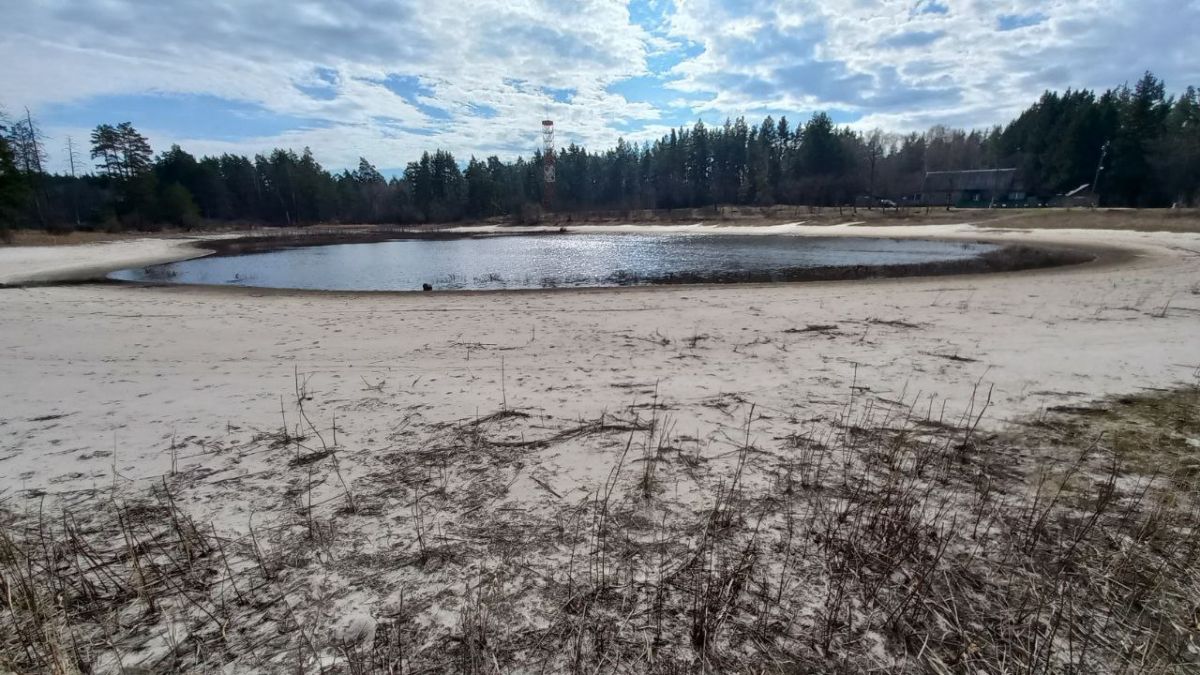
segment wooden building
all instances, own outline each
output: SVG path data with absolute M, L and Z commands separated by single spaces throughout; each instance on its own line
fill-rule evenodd
M 952 206 L 960 208 L 1002 208 L 1023 207 L 1029 205 L 1031 200 L 1020 180 L 1017 169 L 1013 168 L 926 172 L 921 197 L 925 204 L 939 206 Z

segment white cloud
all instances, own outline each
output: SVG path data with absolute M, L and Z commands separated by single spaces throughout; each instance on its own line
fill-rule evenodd
M 704 53 L 677 68 L 679 90 L 708 96 L 702 107 L 730 115 L 762 110 L 792 110 L 803 113 L 829 108 L 864 116 L 860 124 L 877 124 L 899 130 L 923 128 L 935 123 L 981 126 L 1005 122 L 1048 88 L 1109 88 L 1153 70 L 1176 89 L 1200 81 L 1200 63 L 1191 52 L 1200 23 L 1200 4 L 1183 0 L 945 0 L 935 3 L 913 0 L 824 0 L 755 5 L 753 9 L 720 0 L 679 0 L 672 22 L 672 36 L 704 44 Z M 999 28 L 1010 21 L 1020 27 L 1001 32 Z
M 1004 122 L 1047 88 L 1114 86 L 1153 69 L 1174 89 L 1200 81 L 1200 63 L 1191 52 L 1200 23 L 1200 3 L 1187 0 L 800 0 L 767 4 L 711 0 L 639 0 L 638 17 L 620 0 L 482 0 L 354 0 L 334 4 L 306 0 L 285 5 L 264 0 L 9 0 L 4 10 L 6 30 L 0 41 L 0 101 L 12 110 L 28 104 L 36 113 L 63 104 L 125 94 L 202 94 L 254 104 L 283 119 L 316 120 L 282 131 L 229 140 L 143 122 L 158 148 L 175 141 L 196 152 L 256 152 L 278 145 L 311 148 L 330 166 L 353 166 L 361 154 L 382 166 L 399 166 L 423 150 L 441 146 L 461 156 L 527 152 L 537 146 L 539 121 L 545 114 L 557 120 L 562 141 L 605 147 L 620 135 L 641 140 L 665 131 L 662 109 L 609 92 L 610 84 L 647 73 L 666 77 L 668 90 L 653 100 L 714 122 L 727 115 L 788 112 L 801 119 L 819 108 L 896 130 L 921 129 L 935 123 L 975 126 Z M 419 78 L 421 88 L 401 95 L 383 83 L 390 75 Z M 63 126 L 46 130 L 55 137 L 87 130 Z M 95 122 L 114 121 L 98 108 Z
M 232 143 L 182 137 L 163 138 L 197 148 L 260 149 L 278 144 L 311 145 L 320 159 L 334 165 L 353 165 L 363 153 L 384 167 L 410 159 L 420 150 L 438 145 L 460 154 L 523 151 L 534 147 L 543 114 L 560 117 L 567 138 L 600 145 L 616 138 L 609 124 L 623 120 L 655 118 L 658 110 L 605 92 L 607 84 L 644 73 L 651 35 L 633 22 L 623 4 L 601 0 L 568 3 L 534 0 L 423 3 L 416 1 L 357 0 L 335 4 L 181 0 L 176 2 L 63 0 L 31 3 L 7 8 L 9 35 L 0 46 L 0 60 L 21 66 L 0 72 L 0 88 L 9 107 L 28 105 L 34 109 L 101 96 L 151 92 L 211 95 L 260 105 L 277 114 L 329 121 L 331 128 L 305 130 Z M 429 93 L 415 98 L 398 95 L 381 82 L 389 75 L 418 76 Z M 320 67 L 336 72 L 330 98 L 313 98 L 296 87 L 323 84 L 314 75 Z M 574 90 L 570 102 L 557 101 L 541 87 Z M 413 104 L 430 105 L 449 112 L 452 120 L 444 121 Z M 479 114 L 482 105 L 496 114 Z

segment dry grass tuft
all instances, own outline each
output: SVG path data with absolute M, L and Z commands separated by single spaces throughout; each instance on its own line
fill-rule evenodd
M 953 419 L 917 402 L 882 404 L 854 393 L 836 418 L 814 421 L 808 431 L 764 441 L 758 431 L 769 424 L 752 403 L 729 399 L 728 444 L 715 448 L 677 435 L 656 396 L 648 419 L 637 412 L 548 427 L 543 417 L 512 410 L 429 429 L 420 442 L 408 431 L 386 451 L 352 454 L 312 423 L 316 408 L 299 416 L 320 447 L 300 449 L 296 434 L 258 450 L 277 453 L 290 486 L 276 495 L 281 508 L 232 537 L 194 520 L 186 510 L 187 475 L 172 476 L 136 499 L 100 490 L 85 509 L 4 510 L 0 531 L 0 669 L 61 673 L 238 669 L 265 672 L 397 673 L 456 672 L 1182 672 L 1200 668 L 1200 518 L 1196 492 L 1200 391 L 1188 389 L 1119 398 L 1088 409 L 1064 409 L 1000 433 L 980 430 L 991 399 L 982 393 Z M 592 458 L 598 480 L 573 483 L 543 470 L 547 458 L 567 447 Z

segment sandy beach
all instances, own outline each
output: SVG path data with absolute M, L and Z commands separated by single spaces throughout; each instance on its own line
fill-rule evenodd
M 975 386 L 995 387 L 988 423 L 1141 388 L 1172 386 L 1192 381 L 1200 362 L 1195 335 L 1200 327 L 1200 234 L 1105 231 L 1007 231 L 960 226 L 912 228 L 814 227 L 818 233 L 977 239 L 1104 246 L 1135 252 L 1122 263 L 999 275 L 772 285 L 682 287 L 536 293 L 337 294 L 178 287 L 62 286 L 0 290 L 0 349 L 4 384 L 0 422 L 7 433 L 0 450 L 3 498 L 20 500 L 20 490 L 68 491 L 86 488 L 112 473 L 111 448 L 118 447 L 117 468 L 130 479 L 156 480 L 169 467 L 171 439 L 187 439 L 190 448 L 232 441 L 231 428 L 263 428 L 279 423 L 280 396 L 292 393 L 296 371 L 305 377 L 317 407 L 336 417 L 345 437 L 365 450 L 394 422 L 398 410 L 418 409 L 426 422 L 446 422 L 513 407 L 563 419 L 587 418 L 646 400 L 656 390 L 681 427 L 707 439 L 730 417 L 712 402 L 742 400 L 803 420 L 842 405 L 853 383 L 869 396 L 892 400 L 914 396 L 965 406 Z M 144 240 L 66 248 L 0 249 L 0 278 L 10 282 L 195 256 L 180 240 Z M 778 226 L 767 231 L 799 231 L 803 227 Z
M 44 498 L 79 510 L 98 494 L 135 496 L 171 478 L 187 513 L 233 539 L 245 537 L 248 523 L 285 524 L 308 469 L 307 501 L 333 509 L 345 493 L 370 491 L 404 452 L 430 451 L 450 426 L 520 414 L 519 428 L 503 427 L 507 443 L 529 448 L 512 474 L 477 473 L 459 487 L 470 491 L 503 479 L 503 497 L 484 510 L 445 511 L 436 527 L 448 531 L 497 506 L 535 514 L 557 503 L 586 501 L 610 475 L 623 447 L 620 439 L 561 435 L 590 421 L 667 418 L 677 442 L 723 467 L 754 409 L 753 437 L 765 447 L 831 423 L 847 408 L 908 406 L 937 419 L 979 414 L 979 429 L 995 429 L 1059 406 L 1082 406 L 1107 396 L 1194 385 L 1200 364 L 1200 233 L 1072 229 L 1014 230 L 957 225 L 882 228 L 846 225 L 811 229 L 822 235 L 910 236 L 1098 247 L 1109 251 L 1096 262 L 1067 268 L 992 275 L 740 286 L 684 286 L 591 291 L 357 294 L 109 284 L 58 285 L 0 289 L 0 499 L 8 509 L 34 509 Z M 346 563 L 318 594 L 329 626 L 371 625 L 403 585 L 424 602 L 427 622 L 456 626 L 460 579 L 481 572 L 475 563 L 414 581 L 421 571 L 399 570 L 364 588 L 362 576 L 375 567 Z M 196 255 L 182 240 L 145 239 L 57 249 L 0 248 L 0 282 L 39 281 Z M 304 447 L 315 452 L 327 444 L 337 447 L 336 479 L 326 465 L 316 488 L 300 449 L 268 440 L 279 431 L 308 436 Z M 354 549 L 388 548 L 386 525 L 343 525 L 358 536 Z M 403 520 L 415 512 L 409 502 L 380 496 L 381 523 Z M 680 506 L 702 501 L 700 487 L 682 489 L 677 479 L 673 495 Z M 805 225 L 764 229 L 805 234 Z M 160 659 L 165 643 L 143 647 Z M 558 433 L 564 442 L 528 443 Z

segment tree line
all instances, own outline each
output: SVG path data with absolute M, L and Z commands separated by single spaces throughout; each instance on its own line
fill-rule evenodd
M 619 139 L 614 147 L 596 153 L 574 143 L 558 150 L 555 212 L 693 208 L 720 205 L 838 205 L 882 200 L 920 204 L 923 178 L 928 171 L 1017 167 L 1025 190 L 1037 203 L 1088 184 L 1101 205 L 1137 207 L 1192 206 L 1200 199 L 1200 96 L 1194 86 L 1172 97 L 1158 78 L 1149 72 L 1132 87 L 1123 85 L 1100 93 L 1086 90 L 1047 93 L 1008 124 L 978 131 L 936 127 L 922 133 L 897 134 L 840 127 L 821 111 L 795 129 L 784 116 L 752 124 L 740 117 L 715 127 L 699 122 L 638 146 Z M 0 227 L 151 229 L 166 225 L 188 228 L 212 221 L 292 225 L 322 222 L 405 223 L 443 222 L 499 216 L 536 217 L 543 190 L 541 152 L 509 161 L 471 157 L 464 165 L 447 151 L 426 152 L 389 181 L 364 157 L 354 170 L 332 172 L 322 167 L 308 150 L 277 149 L 251 158 L 233 154 L 197 158 L 176 145 L 155 156 L 146 138 L 129 123 L 101 124 L 92 131 L 87 162 L 73 138 L 62 144 L 69 172 L 47 172 L 47 140 L 27 110 L 23 116 L 0 118 Z

